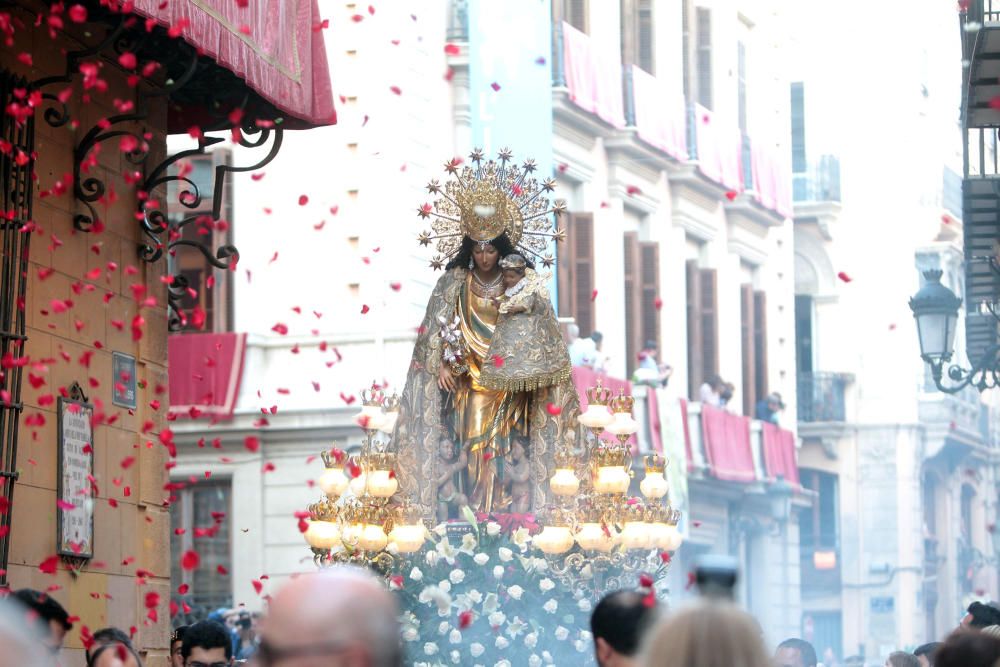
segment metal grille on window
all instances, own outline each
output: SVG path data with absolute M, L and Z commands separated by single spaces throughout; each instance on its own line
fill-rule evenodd
M 22 407 L 20 391 L 23 367 L 20 361 L 25 357 L 25 308 L 28 249 L 31 234 L 21 231 L 32 218 L 32 169 L 34 146 L 34 119 L 30 118 L 18 123 L 13 116 L 7 113 L 0 115 L 0 143 L 12 148 L 0 151 L 0 241 L 2 248 L 0 267 L 0 340 L 2 363 L 0 370 L 0 394 L 4 398 L 0 404 L 0 586 L 5 585 L 9 550 L 14 485 L 17 478 L 17 449 L 19 422 Z M 0 70 L 0 105 L 5 110 L 15 99 L 15 89 L 26 90 L 28 83 L 5 70 Z

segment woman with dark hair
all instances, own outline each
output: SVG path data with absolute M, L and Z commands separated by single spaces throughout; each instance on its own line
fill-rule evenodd
M 534 165 L 526 163 L 523 169 L 508 163 L 509 155 L 481 164 L 481 154 L 473 153 L 474 165 L 460 169 L 452 162 L 445 168 L 457 178 L 442 186 L 433 180 L 427 189 L 441 198 L 418 209 L 422 218 L 435 217 L 429 230 L 418 236 L 424 246 L 437 239 L 438 254 L 430 264 L 435 268 L 446 268 L 431 294 L 419 332 L 401 401 L 394 439 L 400 459 L 400 485 L 411 493 L 429 518 L 445 493 L 466 498 L 471 509 L 478 512 L 511 511 L 511 479 L 505 479 L 504 471 L 514 438 L 527 438 L 532 510 L 545 502 L 556 447 L 574 440 L 578 399 L 570 378 L 569 359 L 550 303 L 530 331 L 512 327 L 507 334 L 497 327 L 505 288 L 499 260 L 518 253 L 534 276 L 531 256 L 551 266 L 548 243 L 559 236 L 548 220 L 548 200 L 540 196 L 552 186 L 529 177 Z M 462 452 L 467 460 L 466 468 L 441 484 L 441 474 Z M 515 358 L 516 373 L 486 373 Z M 443 456 L 439 443 L 444 439 L 455 444 L 452 456 Z M 565 358 L 566 363 L 552 366 L 551 359 Z

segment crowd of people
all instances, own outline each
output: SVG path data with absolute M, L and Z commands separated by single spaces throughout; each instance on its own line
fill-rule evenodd
M 402 645 L 397 601 L 383 581 L 368 571 L 350 566 L 335 566 L 321 572 L 293 578 L 278 591 L 257 631 L 257 618 L 248 612 L 220 610 L 205 619 L 176 629 L 170 638 L 170 667 L 228 667 L 245 662 L 262 667 L 402 667 L 406 659 Z M 590 622 L 595 660 L 600 667 L 831 667 L 818 662 L 814 646 L 800 638 L 788 638 L 769 652 L 758 621 L 724 597 L 709 596 L 670 613 L 647 589 L 614 591 L 604 597 L 593 607 Z M 55 667 L 65 637 L 73 627 L 72 617 L 55 599 L 39 591 L 22 588 L 0 601 L 0 667 Z M 844 661 L 845 667 L 1000 667 L 1000 605 L 974 602 L 956 629 L 944 641 L 925 644 L 911 652 L 897 651 L 877 663 L 855 655 Z M 130 634 L 114 627 L 82 633 L 86 667 L 142 667 L 142 661 Z

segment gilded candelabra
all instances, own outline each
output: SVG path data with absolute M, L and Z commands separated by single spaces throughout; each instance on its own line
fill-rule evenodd
M 416 509 L 400 491 L 395 469 L 397 456 L 377 434 L 391 435 L 398 415 L 399 401 L 397 396 L 386 397 L 382 390 L 374 386 L 361 392 L 362 408 L 354 420 L 365 432 L 360 454 L 351 458 L 338 448 L 321 453 L 325 468 L 319 482 L 325 497 L 308 507 L 310 520 L 304 536 L 312 550 L 315 564 L 320 567 L 335 563 L 350 563 L 368 566 L 387 575 L 401 558 L 420 549 L 425 540 L 426 528 Z
M 588 408 L 577 419 L 587 430 L 583 458 L 568 449 L 556 453 L 556 469 L 549 482 L 555 500 L 541 518 L 544 528 L 533 542 L 545 555 L 551 572 L 565 583 L 588 589 L 594 597 L 623 586 L 623 576 L 649 573 L 659 582 L 665 577 L 670 558 L 662 556 L 678 549 L 682 539 L 677 527 L 681 513 L 670 506 L 667 481 L 665 475 L 667 461 L 655 453 L 644 458 L 645 475 L 639 486 L 643 499 L 628 495 L 632 477 L 632 455 L 628 442 L 639 427 L 632 414 L 635 399 L 620 392 L 617 397 L 598 380 L 597 385 L 587 390 Z M 605 431 L 614 435 L 617 441 L 601 439 Z

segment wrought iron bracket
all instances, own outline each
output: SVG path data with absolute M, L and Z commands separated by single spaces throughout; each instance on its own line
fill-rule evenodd
M 956 364 L 949 365 L 947 369 L 947 380 L 953 384 L 945 384 L 945 370 L 944 366 L 950 362 L 950 357 L 942 360 L 932 360 L 923 356 L 924 361 L 930 366 L 934 383 L 938 390 L 945 393 L 952 394 L 958 393 L 971 385 L 980 392 L 993 388 L 1000 387 L 1000 345 L 993 345 L 986 349 L 977 362 L 973 364 L 971 369 L 966 369 Z

